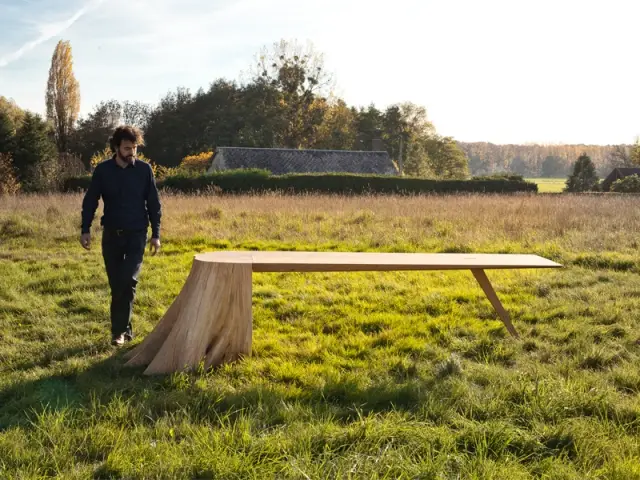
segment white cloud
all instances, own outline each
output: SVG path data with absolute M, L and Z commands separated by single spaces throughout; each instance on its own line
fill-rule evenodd
M 84 15 L 89 11 L 104 2 L 104 0 L 91 0 L 68 19 L 60 22 L 41 23 L 36 26 L 40 34 L 37 38 L 24 44 L 17 50 L 0 58 L 0 68 L 4 67 L 17 60 L 30 51 L 39 45 L 64 32 L 68 29 Z

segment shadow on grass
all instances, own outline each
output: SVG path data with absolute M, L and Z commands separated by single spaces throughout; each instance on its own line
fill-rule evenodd
M 144 376 L 144 367 L 134 368 L 124 367 L 127 348 L 114 351 L 109 358 L 73 369 L 73 362 L 67 362 L 64 372 L 18 382 L 0 391 L 0 432 L 17 427 L 32 431 L 47 425 L 37 423 L 40 416 L 61 413 L 65 428 L 100 431 L 106 426 L 129 431 L 139 427 L 169 431 L 169 426 L 183 422 L 236 431 L 234 426 L 248 421 L 261 435 L 294 422 L 332 422 L 346 424 L 358 423 L 369 414 L 396 412 L 421 412 L 422 419 L 441 425 L 450 425 L 451 416 L 465 391 L 461 386 L 465 379 L 460 362 L 454 358 L 439 365 L 432 374 L 421 372 L 412 365 L 391 365 L 391 375 L 372 383 L 360 382 L 356 376 L 327 377 L 316 386 L 297 384 L 298 378 L 271 382 L 259 375 L 254 382 L 242 380 L 244 368 L 231 365 L 201 373 L 179 373 L 170 375 Z M 524 458 L 561 457 L 575 458 L 577 452 L 572 434 L 554 430 L 539 439 L 514 427 L 505 432 L 504 423 L 484 424 L 488 420 L 496 420 L 496 412 L 476 402 L 472 409 L 462 412 L 469 420 L 480 421 L 456 433 L 456 450 L 474 455 L 490 445 L 493 457 L 498 458 L 503 450 Z M 120 470 L 106 461 L 110 447 L 103 450 L 78 451 L 75 457 L 95 464 L 93 479 L 122 478 Z M 320 435 L 312 438 L 311 454 L 321 456 L 327 444 L 334 453 L 356 440 L 348 435 L 359 435 L 360 429 L 347 432 L 347 438 Z M 73 359 L 96 347 L 86 345 L 82 350 L 58 351 L 59 358 L 66 352 Z M 596 412 L 581 411 L 582 415 L 600 415 Z M 221 380 L 229 385 L 217 387 Z M 38 368 L 29 371 L 37 375 Z
M 124 402 L 132 417 L 131 422 L 151 425 L 160 418 L 177 413 L 186 416 L 193 422 L 216 423 L 221 417 L 233 422 L 241 417 L 258 417 L 265 427 L 280 425 L 286 423 L 290 405 L 296 405 L 305 411 L 305 415 L 318 418 L 328 415 L 338 421 L 350 422 L 369 412 L 411 411 L 419 408 L 425 399 L 425 395 L 445 379 L 439 378 L 423 378 L 410 372 L 401 378 L 393 379 L 364 387 L 351 377 L 328 379 L 319 386 L 302 385 L 298 388 L 288 388 L 287 382 L 269 382 L 265 379 L 236 388 L 228 387 L 223 392 L 211 385 L 218 380 L 230 381 L 229 366 L 198 373 L 178 373 L 170 375 L 147 376 L 143 374 L 145 367 L 125 367 L 126 348 L 115 351 L 111 357 L 96 362 L 87 368 L 83 365 L 74 370 L 72 366 L 64 366 L 65 373 L 43 376 L 34 380 L 19 381 L 0 390 L 0 432 L 15 427 L 30 427 L 34 419 L 44 412 L 75 411 L 83 418 L 87 415 L 95 415 L 96 405 L 106 408 L 114 401 Z M 97 350 L 91 346 L 80 346 L 55 352 L 56 361 L 81 356 Z M 41 367 L 24 362 L 19 368 Z

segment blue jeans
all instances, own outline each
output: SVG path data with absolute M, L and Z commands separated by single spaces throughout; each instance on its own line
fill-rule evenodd
M 147 230 L 128 231 L 105 229 L 102 236 L 102 252 L 111 292 L 110 314 L 111 318 L 111 333 L 115 336 L 123 334 L 130 341 L 133 337 L 131 321 L 132 313 L 139 273 L 141 269 L 147 240 Z

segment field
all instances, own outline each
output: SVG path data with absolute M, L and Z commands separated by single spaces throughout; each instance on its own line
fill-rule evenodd
M 150 331 L 182 287 L 195 252 L 222 249 L 288 249 L 387 251 L 536 253 L 566 265 L 562 270 L 489 271 L 489 276 L 523 338 L 511 339 L 469 272 L 403 272 L 254 274 L 254 344 L 251 358 L 212 371 L 147 378 L 140 369 L 123 368 L 122 353 L 109 345 L 108 289 L 100 252 L 100 230 L 95 221 L 92 251 L 86 252 L 78 244 L 81 195 L 0 198 L 0 478 L 5 479 L 157 479 L 161 478 L 288 479 L 640 479 L 640 262 L 637 233 L 640 229 L 638 197 L 491 196 L 383 197 L 264 196 L 218 197 L 164 196 L 163 253 L 145 258 L 133 322 L 137 342 Z
M 525 180 L 533 182 L 537 184 L 539 193 L 561 193 L 565 187 L 566 181 L 566 177 L 564 178 L 528 178 Z

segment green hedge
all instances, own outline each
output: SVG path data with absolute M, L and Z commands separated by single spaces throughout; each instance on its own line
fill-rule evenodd
M 368 193 L 389 194 L 450 193 L 495 193 L 538 192 L 537 184 L 517 178 L 475 178 L 468 180 L 438 180 L 418 178 L 375 175 L 341 174 L 291 174 L 278 176 L 270 175 L 268 171 L 258 170 L 238 170 L 199 175 L 176 175 L 157 181 L 158 187 L 186 193 L 200 192 L 212 189 L 226 193 L 242 193 L 270 191 L 282 191 L 288 193 L 310 193 L 363 194 Z M 90 176 L 69 178 L 64 186 L 65 191 L 82 191 L 89 187 Z

